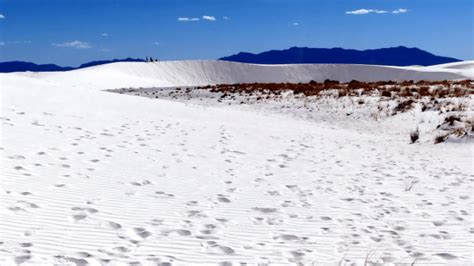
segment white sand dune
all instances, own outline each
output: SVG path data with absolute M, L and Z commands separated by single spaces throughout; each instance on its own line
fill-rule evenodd
M 437 70 L 446 69 L 458 69 L 474 71 L 474 61 L 465 61 L 461 62 L 449 63 L 445 64 L 437 65 L 426 67 L 428 69 L 439 69 Z M 469 76 L 472 76 L 472 71 Z
M 237 63 L 220 61 L 170 61 L 166 62 L 145 63 L 139 62 L 128 62 L 116 63 L 98 66 L 67 72 L 35 73 L 17 73 L 17 74 L 41 79 L 65 82 L 73 86 L 82 86 L 99 89 L 110 89 L 122 87 L 152 87 L 195 86 L 201 85 L 264 82 L 288 82 L 293 83 L 315 81 L 322 81 L 330 79 L 347 82 L 353 79 L 363 81 L 396 80 L 445 80 L 474 78 L 473 61 L 428 67 L 397 67 L 362 65 L 330 64 L 286 65 L 261 65 Z
M 472 144 L 408 144 L 406 138 L 378 132 L 361 132 L 333 125 L 305 121 L 285 115 L 263 114 L 226 108 L 208 107 L 108 93 L 100 89 L 147 86 L 176 86 L 259 81 L 290 82 L 327 79 L 430 79 L 461 78 L 460 74 L 438 68 L 418 70 L 384 67 L 331 65 L 263 66 L 216 62 L 195 61 L 191 62 L 120 63 L 61 73 L 17 73 L 0 75 L 1 120 L 0 265 L 87 265 L 140 263 L 154 265 L 159 262 L 171 262 L 178 265 L 197 263 L 212 264 L 227 262 L 268 263 L 339 263 L 345 260 L 363 264 L 366 259 L 376 262 L 435 263 L 471 263 L 473 242 L 472 205 Z

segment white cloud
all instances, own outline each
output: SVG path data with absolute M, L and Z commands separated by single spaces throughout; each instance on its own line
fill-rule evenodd
M 191 22 L 198 21 L 201 19 L 197 18 L 181 17 L 179 17 L 178 20 L 180 22 Z
M 389 12 L 384 10 L 368 9 L 357 9 L 359 10 L 348 11 L 344 12 L 347 14 L 354 15 L 364 15 L 372 13 L 378 14 L 382 14 L 389 13 Z M 395 14 L 400 14 L 408 12 L 408 9 L 403 8 L 399 8 L 390 12 L 390 13 Z
M 103 37 L 107 37 L 110 35 L 107 33 L 101 33 L 101 36 Z
M 223 19 L 226 20 L 230 20 L 230 18 L 226 16 L 223 16 Z
M 213 16 L 209 16 L 205 15 L 201 17 L 203 18 L 201 19 L 210 21 L 214 21 L 217 19 Z
M 408 9 L 400 8 L 396 10 L 393 10 L 392 13 L 394 14 L 399 14 L 408 12 Z
M 354 15 L 363 15 L 373 13 L 379 14 L 383 14 L 388 13 L 387 11 L 383 10 L 365 9 L 357 9 L 359 10 L 348 11 L 344 12 L 347 14 Z
M 204 15 L 200 18 L 194 17 L 179 17 L 177 20 L 180 22 L 194 22 L 202 20 L 211 21 L 216 21 L 216 20 L 215 16 L 212 16 Z M 229 19 L 228 17 L 227 19 Z
M 74 48 L 79 49 L 87 49 L 92 47 L 89 43 L 76 40 L 75 41 L 60 43 L 54 43 L 51 45 L 58 47 Z
M 6 17 L 2 14 L 0 14 L 0 19 L 5 19 Z
M 301 25 L 297 22 L 293 22 L 292 25 L 294 26 L 298 26 Z

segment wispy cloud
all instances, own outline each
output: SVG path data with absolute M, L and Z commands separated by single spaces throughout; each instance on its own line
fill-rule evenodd
M 184 17 L 179 17 L 178 20 L 180 22 L 192 22 L 201 20 L 199 18 L 195 18 L 194 16 L 194 18 Z
M 6 43 L 2 41 L 0 41 L 0 46 L 4 46 Z
M 217 19 L 213 16 L 204 15 L 203 17 L 202 15 L 202 19 L 205 20 L 210 21 L 214 21 Z
M 152 43 L 154 44 L 152 45 L 159 46 L 160 44 L 160 42 L 156 41 Z
M 6 17 L 2 14 L 0 14 L 0 19 L 5 19 Z
M 103 37 L 107 37 L 110 35 L 107 33 L 101 33 L 101 36 Z
M 54 43 L 51 45 L 58 47 L 62 47 L 80 49 L 87 49 L 92 47 L 89 43 L 76 40 L 75 41 L 60 43 Z
M 230 20 L 230 17 L 224 16 L 223 15 L 223 19 L 226 20 Z
M 403 8 L 399 8 L 390 12 L 385 10 L 369 9 L 360 9 L 351 11 L 347 11 L 344 13 L 351 15 L 364 15 L 373 13 L 376 14 L 387 14 L 385 13 L 399 14 L 408 12 L 408 9 Z
M 408 9 L 400 8 L 396 10 L 393 10 L 392 13 L 394 14 L 399 14 L 408 12 Z
M 301 25 L 297 22 L 294 22 L 293 21 L 292 26 L 298 26 Z
M 178 20 L 180 22 L 190 22 L 205 21 L 215 21 L 217 20 L 215 16 L 205 15 L 204 14 L 201 18 L 195 17 L 178 17 L 177 21 Z M 227 17 L 224 17 L 224 19 L 229 20 L 227 19 L 231 19 Z
M 347 14 L 354 15 L 363 15 L 372 13 L 381 14 L 388 13 L 388 12 L 384 10 L 366 9 L 357 9 L 359 10 L 348 11 L 344 12 Z

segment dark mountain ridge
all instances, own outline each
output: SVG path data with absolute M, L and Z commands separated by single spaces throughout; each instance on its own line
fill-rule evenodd
M 146 60 L 141 59 L 128 58 L 124 59 L 116 59 L 110 60 L 94 61 L 83 64 L 78 67 L 63 67 L 53 64 L 37 64 L 29 62 L 19 61 L 0 62 L 0 73 L 21 72 L 29 71 L 36 72 L 45 72 L 66 71 L 84 68 L 99 65 L 118 62 L 143 62 Z
M 220 58 L 220 60 L 236 62 L 262 64 L 311 64 L 315 63 L 328 64 L 364 64 L 379 65 L 402 66 L 418 65 L 425 66 L 463 61 L 455 58 L 444 57 L 435 55 L 417 48 L 409 48 L 402 46 L 396 47 L 366 50 L 360 50 L 337 48 L 318 48 L 294 47 L 283 50 L 273 50 L 255 54 L 243 52 L 231 56 Z

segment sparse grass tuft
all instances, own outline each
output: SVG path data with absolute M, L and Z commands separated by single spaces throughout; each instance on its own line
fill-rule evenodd
M 412 109 L 414 101 L 411 99 L 406 100 L 400 101 L 394 109 L 395 114 L 399 112 L 405 112 L 410 110 L 411 109 Z
M 459 116 L 453 115 L 449 115 L 451 116 L 446 117 L 444 122 L 448 124 L 449 126 L 453 126 L 455 122 L 461 122 L 461 118 Z
M 444 142 L 447 138 L 449 136 L 445 134 L 441 134 L 437 136 L 436 136 L 434 140 L 434 143 L 437 144 Z
M 419 182 L 417 179 L 411 178 L 409 180 L 405 182 L 405 191 L 407 192 L 411 191 L 414 185 Z
M 391 97 L 392 95 L 390 91 L 386 90 L 384 90 L 383 92 L 382 90 L 381 96 L 384 97 Z
M 419 138 L 419 130 L 417 127 L 416 130 L 411 132 L 410 135 L 410 137 L 411 143 L 415 143 Z

